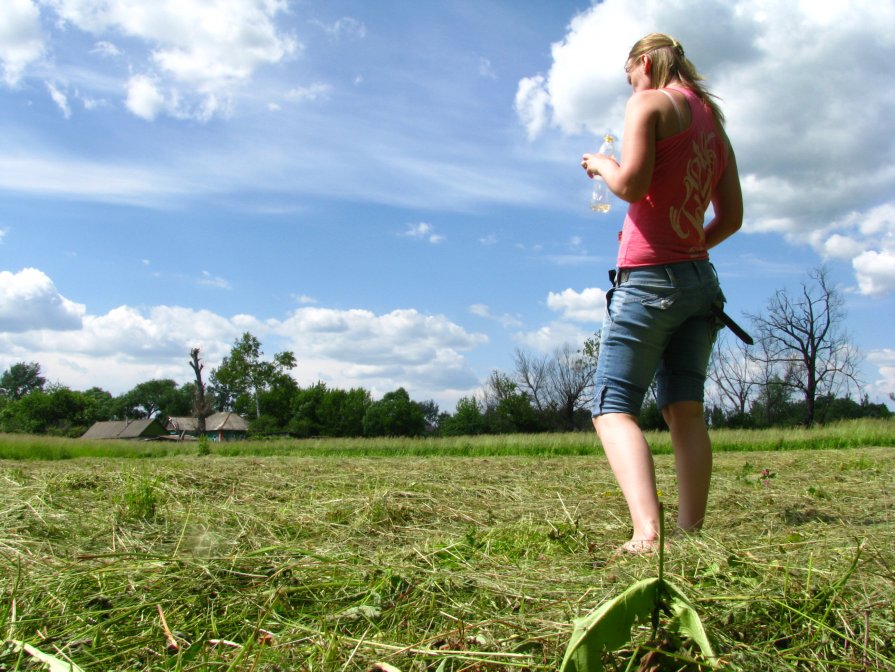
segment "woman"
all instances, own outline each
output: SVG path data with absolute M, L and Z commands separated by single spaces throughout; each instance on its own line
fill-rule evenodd
M 650 551 L 658 546 L 659 508 L 652 455 L 636 420 L 646 392 L 655 374 L 658 404 L 669 427 L 673 446 L 679 489 L 678 526 L 685 531 L 699 530 L 705 517 L 712 464 L 711 446 L 703 414 L 703 393 L 708 362 L 717 329 L 712 313 L 712 305 L 723 300 L 716 275 L 708 259 L 708 250 L 740 229 L 743 214 L 742 197 L 735 157 L 723 127 L 723 116 L 712 95 L 699 83 L 702 79 L 674 37 L 653 33 L 635 43 L 624 66 L 633 93 L 626 106 L 621 161 L 598 154 L 584 154 L 581 166 L 592 176 L 601 175 L 613 193 L 630 204 L 620 239 L 615 286 L 607 292 L 607 308 L 601 336 L 593 412 L 595 428 L 628 505 L 633 525 L 632 538 L 621 548 L 630 552 Z M 703 225 L 709 202 L 713 207 L 713 220 Z

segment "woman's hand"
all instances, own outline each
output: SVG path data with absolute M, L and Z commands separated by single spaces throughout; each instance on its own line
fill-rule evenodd
M 592 178 L 597 175 L 601 175 L 606 166 L 605 162 L 611 162 L 612 165 L 618 166 L 615 160 L 602 154 L 596 153 L 589 153 L 582 156 L 581 167 L 587 172 L 588 176 Z
M 582 157 L 581 166 L 587 173 L 589 177 L 593 178 L 596 173 L 590 166 L 589 162 L 595 154 L 584 154 Z

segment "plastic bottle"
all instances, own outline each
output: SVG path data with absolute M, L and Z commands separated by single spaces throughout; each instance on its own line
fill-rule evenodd
M 603 213 L 608 213 L 611 209 L 611 200 L 612 194 L 602 177 L 596 174 L 592 179 L 593 183 L 593 189 L 591 201 L 591 209 L 596 212 Z M 613 135 L 608 134 L 603 137 L 604 141 L 597 153 L 616 158 L 614 145 L 615 139 Z

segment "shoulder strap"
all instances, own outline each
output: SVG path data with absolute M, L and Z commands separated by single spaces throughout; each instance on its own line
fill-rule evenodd
M 657 89 L 662 93 L 666 95 L 670 100 L 675 110 L 676 116 L 678 123 L 678 132 L 683 131 L 683 126 L 682 117 L 678 102 L 675 98 L 670 92 L 665 89 Z

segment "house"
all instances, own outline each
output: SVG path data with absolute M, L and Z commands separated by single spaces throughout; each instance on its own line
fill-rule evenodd
M 210 416 L 205 419 L 206 430 L 205 435 L 215 441 L 227 441 L 245 439 L 248 429 L 248 422 L 238 414 L 231 412 L 220 412 Z M 196 417 L 169 417 L 167 425 L 167 430 L 169 434 L 181 436 L 196 436 L 198 432 L 198 422 Z
M 160 422 L 154 419 L 146 418 L 142 419 L 113 421 L 101 421 L 95 423 L 82 435 L 81 439 L 125 439 L 129 440 L 142 439 L 152 439 L 164 435 L 165 429 Z
M 221 412 L 206 418 L 206 434 L 215 441 L 224 441 L 245 439 L 248 431 L 248 422 L 238 414 L 230 412 Z

